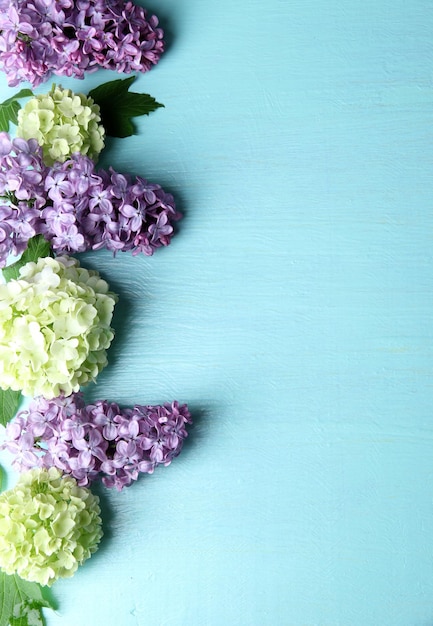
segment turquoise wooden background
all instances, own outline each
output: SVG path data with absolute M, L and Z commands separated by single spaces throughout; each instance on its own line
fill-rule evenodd
M 81 260 L 99 269 L 121 296 L 116 317 L 117 339 L 111 350 L 111 364 L 87 393 L 90 399 L 106 398 L 129 404 L 178 400 L 190 403 L 196 422 L 184 451 L 174 463 L 119 494 L 102 490 L 106 536 L 102 549 L 70 580 L 55 584 L 53 591 L 59 602 L 58 613 L 47 612 L 47 626 L 433 626 L 433 483 L 432 358 L 433 271 L 432 240 L 433 4 L 427 0 L 283 0 L 253 1 L 152 0 L 147 6 L 158 14 L 168 34 L 168 50 L 157 68 L 137 81 L 136 90 L 149 92 L 166 106 L 139 123 L 136 137 L 110 143 L 102 164 L 146 176 L 174 193 L 185 217 L 171 246 L 150 258 L 96 253 Z M 83 81 L 56 81 L 82 92 L 116 75 L 100 72 Z M 1 100 L 13 93 L 1 76 Z

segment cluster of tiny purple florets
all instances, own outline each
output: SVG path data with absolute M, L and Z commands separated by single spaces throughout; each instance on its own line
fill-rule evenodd
M 26 141 L 17 137 L 12 143 L 6 133 L 0 133 L 0 265 L 4 266 L 9 254 L 19 254 L 25 250 L 29 239 L 40 232 L 42 223 L 41 212 L 46 204 L 46 194 L 44 189 L 45 179 L 49 170 L 42 160 L 42 150 L 35 140 Z
M 172 223 L 182 216 L 176 210 L 173 196 L 165 192 L 159 185 L 150 183 L 141 177 L 132 178 L 117 172 L 111 168 L 96 170 L 94 162 L 88 157 L 77 153 L 69 160 L 47 168 L 42 159 L 42 150 L 33 138 L 27 141 L 17 138 L 12 141 L 6 133 L 0 133 L 0 266 L 4 266 L 9 254 L 19 254 L 26 248 L 29 238 L 41 233 L 50 243 L 55 252 L 61 254 L 106 248 L 112 251 L 130 251 L 134 254 L 152 255 L 155 249 L 169 245 L 173 231 Z
M 35 86 L 46 80 L 53 74 L 83 78 L 85 73 L 102 68 L 124 73 L 148 71 L 159 59 L 164 49 L 163 32 L 158 26 L 158 18 L 153 15 L 148 18 L 146 10 L 129 1 L 118 0 L 0 0 L 0 68 L 6 73 L 9 85 L 13 86 L 22 81 L 28 81 Z
M 80 486 L 86 486 L 100 477 L 105 486 L 119 490 L 135 481 L 141 473 L 152 473 L 157 465 L 168 465 L 180 452 L 187 433 L 186 425 L 192 423 L 188 407 L 177 402 L 154 406 L 137 406 L 121 410 L 117 404 L 99 400 L 94 404 L 86 405 L 80 392 L 66 398 L 60 397 L 50 400 L 40 397 L 33 399 L 28 409 L 20 413 L 6 428 L 6 438 L 2 446 L 14 455 L 13 465 L 21 472 L 36 467 L 56 467 L 64 473 L 74 476 Z

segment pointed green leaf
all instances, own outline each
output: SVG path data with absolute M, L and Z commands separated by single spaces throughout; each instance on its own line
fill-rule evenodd
M 0 108 L 0 131 L 2 131 L 7 132 L 9 128 L 9 123 L 5 113 L 4 108 Z
M 19 271 L 22 266 L 31 261 L 37 261 L 40 257 L 52 256 L 50 244 L 46 241 L 42 235 L 37 235 L 29 240 L 26 250 L 23 253 L 19 260 L 8 266 L 2 269 L 3 278 L 8 282 L 13 279 L 17 279 L 19 276 Z
M 9 389 L 5 390 L 0 388 L 0 425 L 6 426 L 9 421 L 11 421 L 17 412 L 21 403 L 22 397 L 21 391 L 16 391 Z
M 6 426 L 8 422 L 12 420 L 19 408 L 22 399 L 22 395 L 20 391 L 14 391 L 10 389 L 4 390 L 0 388 L 0 425 Z
M 125 79 L 119 79 L 102 84 L 89 92 L 89 96 L 99 105 L 101 114 L 101 119 L 107 135 L 115 137 L 126 137 L 134 134 L 134 127 L 131 118 L 149 114 L 159 108 L 164 107 L 164 105 L 156 101 L 152 96 L 127 91 L 137 77 L 133 76 Z
M 21 258 L 24 264 L 30 261 L 36 261 L 40 258 L 50 256 L 52 255 L 50 244 L 46 241 L 42 235 L 37 235 L 29 240 L 26 250 L 23 253 Z
M 18 112 L 22 106 L 16 100 L 26 97 L 33 96 L 33 92 L 29 89 L 22 89 L 16 94 L 12 96 L 0 104 L 0 131 L 9 132 L 9 124 L 12 123 L 16 125 L 18 121 Z
M 19 270 L 23 265 L 20 258 L 19 260 L 8 266 L 2 269 L 2 273 L 4 278 L 6 282 L 8 282 L 13 279 L 18 279 L 19 275 Z
M 54 608 L 51 602 L 44 597 L 41 586 L 36 583 L 25 581 L 20 578 L 16 575 L 8 575 L 0 571 L 0 626 L 43 626 L 44 622 L 42 611 L 43 607 L 50 608 Z
M 18 121 L 18 112 L 21 107 L 20 105 L 16 100 L 9 105 L 9 119 L 12 124 L 17 125 Z
M 9 98 L 2 103 L 2 105 L 8 105 L 14 101 L 20 99 L 27 97 L 34 96 L 33 92 L 29 89 L 21 89 L 20 91 Z

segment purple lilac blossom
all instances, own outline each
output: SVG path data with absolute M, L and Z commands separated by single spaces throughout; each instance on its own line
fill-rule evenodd
M 143 253 L 151 256 L 156 248 L 169 245 L 173 231 L 172 223 L 181 217 L 175 207 L 173 196 L 165 192 L 159 185 L 150 183 L 141 177 L 132 177 L 120 174 L 112 168 L 97 171 L 92 159 L 80 154 L 74 154 L 71 159 L 62 164 L 57 164 L 50 172 L 45 181 L 45 190 L 52 203 L 41 213 L 44 220 L 44 229 L 42 233 L 52 244 L 55 251 L 61 253 L 107 248 L 115 253 L 119 251 L 130 251 L 134 254 Z
M 49 170 L 43 163 L 41 150 L 34 138 L 28 141 L 16 138 L 12 141 L 6 133 L 0 133 L 0 265 L 4 266 L 9 254 L 18 255 L 24 251 L 30 238 L 41 232 L 42 222 L 41 212 L 46 204 L 45 180 Z
M 169 245 L 173 232 L 173 223 L 182 217 L 176 210 L 173 196 L 165 192 L 159 185 L 150 183 L 138 176 L 134 178 L 117 172 L 113 168 L 96 170 L 94 162 L 88 157 L 77 153 L 64 163 L 55 163 L 51 168 L 43 164 L 42 150 L 35 140 L 11 139 L 7 133 L 0 133 L 0 267 L 5 265 L 9 254 L 18 255 L 26 248 L 29 238 L 41 233 L 57 253 L 73 253 L 106 248 L 114 253 L 118 251 L 130 251 L 134 254 L 152 255 L 157 248 Z
M 153 406 L 136 405 L 132 408 L 122 409 L 116 404 L 103 400 L 87 406 L 80 391 L 66 398 L 62 396 L 49 400 L 39 397 L 33 399 L 27 410 L 20 412 L 6 428 L 6 438 L 1 447 L 14 455 L 13 466 L 21 472 L 36 467 L 56 467 L 66 474 L 72 475 L 80 486 L 86 486 L 99 478 L 106 487 L 120 490 L 135 481 L 141 473 L 152 473 L 157 465 L 168 465 L 180 452 L 187 434 L 186 427 L 192 421 L 187 405 L 176 402 Z
M 70 0 L 11 0 L 8 4 L 0 3 L 0 67 L 6 74 L 9 85 L 13 86 L 23 81 L 29 81 L 34 87 L 48 79 L 52 74 L 83 79 L 85 72 L 92 72 L 100 68 L 126 73 L 148 71 L 159 59 L 164 50 L 163 31 L 158 26 L 158 18 L 154 15 L 148 17 L 146 9 L 124 0 L 82 0 L 74 2 Z

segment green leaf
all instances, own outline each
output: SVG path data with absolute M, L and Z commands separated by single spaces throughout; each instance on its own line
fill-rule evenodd
M 8 422 L 12 420 L 19 408 L 22 398 L 21 391 L 14 391 L 10 389 L 6 390 L 0 389 L 0 425 L 6 426 Z
M 19 260 L 8 266 L 2 269 L 2 273 L 4 278 L 6 282 L 8 282 L 13 279 L 17 279 L 19 275 L 19 269 L 22 267 L 23 263 L 21 263 L 21 259 L 19 259 Z
M 25 581 L 20 578 L 16 575 L 8 575 L 0 571 L 0 626 L 42 626 L 45 624 L 42 612 L 42 608 L 54 608 L 53 604 L 44 597 L 41 586 L 36 583 Z
M 16 125 L 18 121 L 18 112 L 22 106 L 16 100 L 23 98 L 33 96 L 33 92 L 29 89 L 23 89 L 0 104 L 0 131 L 8 132 L 10 123 Z
M 36 261 L 42 257 L 52 256 L 52 253 L 50 245 L 44 238 L 42 235 L 36 235 L 29 240 L 26 250 L 24 251 L 20 260 L 23 260 L 23 264 L 32 261 Z
M 2 269 L 3 278 L 8 282 L 13 279 L 18 279 L 20 268 L 28 262 L 33 261 L 37 261 L 40 257 L 52 256 L 50 244 L 44 239 L 42 235 L 37 235 L 29 240 L 27 247 L 20 258 L 16 262 Z
M 119 79 L 102 84 L 89 92 L 89 96 L 100 106 L 101 119 L 107 135 L 114 137 L 125 137 L 133 135 L 135 130 L 131 118 L 148 114 L 165 105 L 157 102 L 152 96 L 145 94 L 141 94 L 133 92 L 129 92 L 129 88 L 135 80 L 135 76 L 124 79 Z

